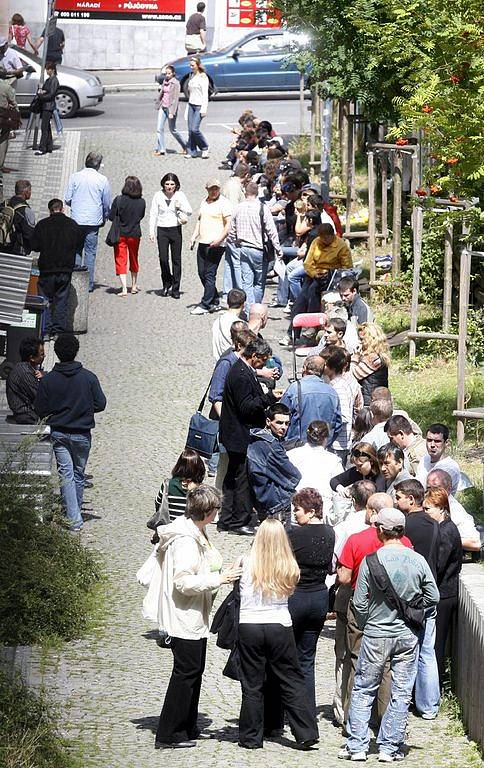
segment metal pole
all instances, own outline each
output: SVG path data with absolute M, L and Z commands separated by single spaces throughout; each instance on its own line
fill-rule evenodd
M 400 151 L 396 151 L 394 155 L 393 182 L 393 229 L 392 252 L 392 278 L 394 279 L 399 275 L 401 268 L 401 230 L 402 208 L 402 155 Z
M 370 263 L 370 284 L 375 281 L 376 277 L 376 210 L 375 187 L 375 160 L 373 151 L 368 151 L 368 209 L 369 213 L 368 226 L 368 240 Z
M 423 209 L 417 206 L 414 210 L 415 216 L 413 232 L 413 252 L 414 258 L 413 277 L 411 306 L 410 323 L 410 332 L 414 333 L 417 329 L 419 297 L 421 260 L 422 246 L 423 214 Z M 409 360 L 411 361 L 415 358 L 416 352 L 416 343 L 414 339 L 409 339 Z
M 300 75 L 299 101 L 300 121 L 299 132 L 301 136 L 305 134 L 305 102 L 304 104 L 305 96 L 305 77 L 303 72 L 301 72 Z
M 467 351 L 467 318 L 469 302 L 470 279 L 471 263 L 471 250 L 468 243 L 461 251 L 460 268 L 459 299 L 459 316 L 457 374 L 457 410 L 463 411 L 465 407 L 465 371 Z M 463 443 L 465 435 L 464 419 L 458 417 L 457 422 L 457 447 Z M 464 224 L 462 229 L 464 235 L 468 234 L 468 227 Z
M 320 169 L 321 193 L 324 202 L 329 202 L 330 178 L 330 156 L 332 132 L 332 125 L 333 103 L 332 99 L 325 99 L 321 104 L 321 161 Z
M 311 92 L 311 114 L 310 137 L 310 163 L 314 163 L 315 157 L 315 143 L 316 121 L 316 95 L 314 89 Z
M 451 324 L 452 302 L 452 268 L 453 246 L 453 226 L 446 227 L 444 250 L 444 275 L 443 298 L 443 331 L 448 332 Z
M 355 124 L 351 114 L 351 104 L 349 105 L 348 124 L 348 152 L 347 165 L 346 188 L 346 213 L 345 234 L 349 234 L 351 230 L 351 226 L 350 222 L 353 196 L 354 196 L 355 180 L 355 170 L 354 166 L 355 162 Z

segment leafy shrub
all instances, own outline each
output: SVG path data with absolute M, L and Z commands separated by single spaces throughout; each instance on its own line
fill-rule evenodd
M 77 637 L 88 627 L 96 585 L 101 577 L 101 569 L 96 555 L 81 545 L 77 538 L 55 519 L 56 498 L 50 483 L 41 477 L 12 470 L 12 458 L 0 470 L 0 584 L 0 642 L 7 645 L 40 643 L 49 638 L 61 638 L 67 640 Z M 28 450 L 23 456 L 21 463 L 25 469 L 28 459 Z
M 66 743 L 59 735 L 55 716 L 42 697 L 29 690 L 18 678 L 11 679 L 0 671 L 0 768 L 74 768 L 74 763 L 68 752 Z

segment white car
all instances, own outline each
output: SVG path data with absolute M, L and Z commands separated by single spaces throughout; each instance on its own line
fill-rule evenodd
M 61 118 L 71 118 L 81 109 L 95 106 L 104 99 L 104 89 L 101 82 L 97 76 L 83 70 L 59 65 L 57 69 L 57 75 L 59 82 L 59 87 L 56 98 L 57 107 Z M 41 60 L 35 55 L 15 46 L 11 46 L 18 54 L 24 65 L 34 68 L 32 72 L 25 72 L 23 76 L 17 80 L 16 89 L 17 102 L 20 108 L 28 108 L 38 89 L 41 69 Z

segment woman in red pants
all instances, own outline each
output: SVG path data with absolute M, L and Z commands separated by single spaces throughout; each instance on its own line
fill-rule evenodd
M 137 279 L 139 270 L 138 255 L 141 233 L 140 223 L 145 214 L 145 201 L 142 197 L 142 186 L 140 180 L 134 176 L 127 176 L 121 194 L 114 199 L 109 215 L 109 220 L 114 221 L 116 217 L 119 221 L 120 233 L 119 241 L 114 245 L 114 250 L 116 273 L 121 283 L 121 290 L 117 296 L 127 297 L 127 280 L 128 262 L 131 275 L 131 294 L 138 294 Z

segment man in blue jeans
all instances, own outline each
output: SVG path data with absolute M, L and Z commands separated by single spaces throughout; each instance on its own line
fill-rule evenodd
M 106 406 L 106 399 L 97 377 L 75 360 L 80 344 L 73 334 L 60 334 L 55 343 L 54 350 L 60 362 L 55 364 L 52 370 L 40 380 L 34 407 L 37 414 L 47 422 L 51 429 L 51 437 L 60 479 L 62 504 L 71 530 L 80 530 L 83 525 L 81 512 L 85 479 L 84 472 L 88 460 L 91 444 L 91 429 L 95 427 L 94 414 L 103 411 Z
M 65 202 L 71 209 L 71 216 L 80 226 L 83 231 L 84 237 L 83 245 L 76 254 L 76 266 L 87 266 L 89 273 L 89 291 L 93 291 L 94 286 L 95 264 L 99 230 L 104 224 L 108 218 L 112 200 L 110 186 L 107 178 L 99 172 L 102 162 L 102 155 L 96 152 L 92 152 L 87 155 L 85 162 L 85 168 L 75 173 L 70 176 L 65 194 Z

